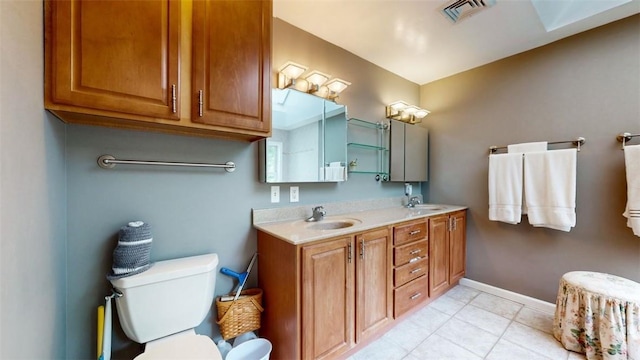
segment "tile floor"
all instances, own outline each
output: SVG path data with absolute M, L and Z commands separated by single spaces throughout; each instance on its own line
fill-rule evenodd
M 537 311 L 518 303 L 464 286 L 458 285 L 436 300 L 410 317 L 404 320 L 379 339 L 347 359 L 350 360 L 474 360 L 478 359 L 495 360 L 571 360 L 585 359 L 584 355 L 565 350 L 551 333 L 553 315 Z

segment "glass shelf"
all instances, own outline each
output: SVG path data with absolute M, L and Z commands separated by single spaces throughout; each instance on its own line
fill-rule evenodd
M 390 126 L 386 123 L 382 123 L 382 122 L 375 123 L 355 118 L 350 118 L 348 120 L 350 124 L 357 126 L 374 129 L 386 129 Z
M 363 149 L 376 150 L 388 151 L 388 149 L 384 147 L 366 144 L 356 143 L 347 143 L 347 146 L 352 147 L 359 148 Z
M 387 175 L 389 174 L 385 172 L 371 171 L 363 171 L 353 170 L 355 171 L 349 170 L 349 173 L 358 174 L 374 174 L 383 175 Z
M 347 146 L 350 163 L 355 162 L 358 166 L 349 171 L 349 173 L 356 174 L 365 174 L 374 175 L 376 181 L 388 181 L 389 177 L 389 167 L 388 163 L 389 155 L 389 121 L 372 122 L 354 118 L 348 119 L 348 125 L 349 125 Z

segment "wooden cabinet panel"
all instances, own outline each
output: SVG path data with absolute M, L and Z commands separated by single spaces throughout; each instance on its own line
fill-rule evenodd
M 451 230 L 449 235 L 450 245 L 450 283 L 452 284 L 460 280 L 465 275 L 466 263 L 466 215 L 464 211 L 455 213 L 450 216 L 451 226 Z
M 270 85 L 271 70 L 270 55 L 272 11 L 270 1 L 195 1 L 193 5 L 193 103 L 192 122 L 270 133 L 271 90 Z
M 356 342 L 359 343 L 365 339 L 392 320 L 392 300 L 390 288 L 391 279 L 390 272 L 391 267 L 390 254 L 390 237 L 389 230 L 385 228 L 362 233 L 356 236 L 356 246 L 358 250 L 358 256 L 356 260 L 356 282 L 357 286 L 356 303 Z
M 412 260 L 416 261 L 420 259 L 424 259 L 428 258 L 428 243 L 425 239 L 425 241 L 419 241 L 412 243 L 400 246 L 396 246 L 394 249 L 394 265 L 397 266 L 403 265 L 408 263 Z
M 354 285 L 354 262 L 352 258 L 352 242 L 350 237 L 345 237 L 315 245 L 310 245 L 302 247 L 302 350 L 304 359 L 323 359 L 332 357 L 349 349 L 354 342 Z
M 420 220 L 418 221 L 394 227 L 394 245 L 399 245 L 423 239 L 426 239 L 428 235 L 427 230 L 427 224 L 425 220 Z
M 397 318 L 409 310 L 428 299 L 428 276 L 423 276 L 402 286 L 394 290 L 394 316 Z
M 45 79 L 45 105 L 49 108 L 53 103 L 71 105 L 79 107 L 175 120 L 179 119 L 179 104 L 173 101 L 180 89 L 179 74 L 180 32 L 180 1 L 46 1 L 46 41 L 47 75 Z
M 434 217 L 429 219 L 429 257 L 430 261 L 429 276 L 430 289 L 429 296 L 433 297 L 445 291 L 449 284 L 449 242 L 448 229 L 449 219 L 448 215 Z
M 271 49 L 272 0 L 227 1 L 217 0 L 182 1 L 178 0 L 136 1 L 87 0 L 45 0 L 45 107 L 66 122 L 115 127 L 255 141 L 271 135 Z

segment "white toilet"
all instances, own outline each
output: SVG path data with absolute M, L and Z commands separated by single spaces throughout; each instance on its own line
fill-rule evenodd
M 121 325 L 125 333 L 130 339 L 140 343 L 146 343 L 145 352 L 136 357 L 137 360 L 163 359 L 207 359 L 222 360 L 221 355 L 212 339 L 206 336 L 196 334 L 194 328 L 202 322 L 210 310 L 213 302 L 218 258 L 217 254 L 203 255 L 156 262 L 150 269 L 138 274 L 118 279 L 111 280 L 113 287 L 124 295 L 115 300 Z

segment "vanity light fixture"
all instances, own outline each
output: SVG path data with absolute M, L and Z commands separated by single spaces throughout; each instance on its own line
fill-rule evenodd
M 301 75 L 308 69 L 306 66 L 302 65 L 289 61 L 279 68 L 278 73 L 278 77 L 277 86 L 281 89 L 296 85 L 296 79 Z
M 320 97 L 330 100 L 335 101 L 340 93 L 352 84 L 347 81 L 337 78 L 330 79 L 331 75 L 315 70 L 311 72 L 305 77 L 301 79 L 301 75 L 309 68 L 291 61 L 288 61 L 278 69 L 277 87 L 280 89 L 289 88 L 293 88 L 302 92 L 307 92 Z
M 391 119 L 397 120 L 413 124 L 421 122 L 423 118 L 427 116 L 430 112 L 426 109 L 422 109 L 414 105 L 411 105 L 403 101 L 397 101 L 390 104 L 385 107 L 385 113 L 386 118 Z

